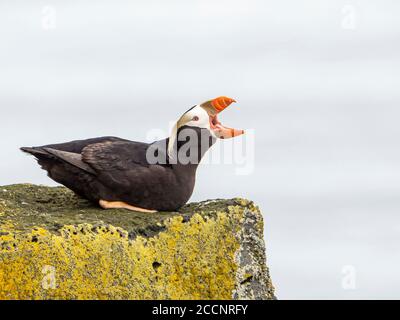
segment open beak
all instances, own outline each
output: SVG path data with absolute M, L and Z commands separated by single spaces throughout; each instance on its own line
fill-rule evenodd
M 210 121 L 210 127 L 213 132 L 217 138 L 224 139 L 232 138 L 244 134 L 244 130 L 225 127 L 218 119 L 217 115 L 231 104 L 231 103 L 236 102 L 234 99 L 222 96 L 212 100 L 208 102 L 208 110 Z

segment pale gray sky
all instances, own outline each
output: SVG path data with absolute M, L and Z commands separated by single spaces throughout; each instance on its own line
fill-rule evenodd
M 398 124 L 400 96 L 400 2 L 393 0 L 332 1 L 328 0 L 239 1 L 235 0 L 167 1 L 105 1 L 95 0 L 55 1 L 2 0 L 0 4 L 0 71 L 1 145 L 0 184 L 23 182 L 53 184 L 31 159 L 18 151 L 18 146 L 43 144 L 104 135 L 112 135 L 143 141 L 152 129 L 168 130 L 169 123 L 194 104 L 221 95 L 231 96 L 240 102 L 220 116 L 227 125 L 255 130 L 255 168 L 250 175 L 237 175 L 235 165 L 205 165 L 199 169 L 196 188 L 192 200 L 240 196 L 252 199 L 261 207 L 265 217 L 268 261 L 278 297 L 282 299 L 308 298 L 400 298 L 400 258 L 398 252 L 400 241 L 400 129 Z M 342 286 L 344 266 L 353 266 L 356 276 L 355 289 L 345 290 Z

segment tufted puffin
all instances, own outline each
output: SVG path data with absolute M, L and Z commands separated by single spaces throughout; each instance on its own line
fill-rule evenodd
M 230 138 L 241 135 L 245 131 L 224 127 L 218 119 L 217 115 L 236 100 L 222 96 L 194 106 L 184 113 L 174 125 L 170 137 L 165 139 L 149 143 L 138 142 L 109 136 L 34 147 L 21 147 L 22 151 L 34 155 L 42 169 L 46 170 L 50 178 L 67 187 L 79 195 L 91 201 L 105 209 L 120 208 L 143 212 L 170 211 L 177 210 L 188 201 L 194 189 L 196 169 L 201 159 L 209 148 L 219 139 Z

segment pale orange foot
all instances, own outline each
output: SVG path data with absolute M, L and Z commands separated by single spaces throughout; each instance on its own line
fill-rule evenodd
M 99 205 L 104 209 L 127 209 L 133 211 L 148 213 L 154 213 L 158 211 L 154 210 L 151 210 L 133 206 L 121 201 L 113 201 L 99 200 Z

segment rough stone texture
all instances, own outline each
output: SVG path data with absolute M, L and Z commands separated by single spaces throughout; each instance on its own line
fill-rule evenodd
M 252 202 L 244 199 L 216 200 L 188 204 L 178 212 L 163 212 L 147 214 L 122 210 L 101 210 L 62 187 L 48 187 L 22 184 L 0 187 L 0 299 L 274 299 L 274 291 L 266 264 L 263 234 L 263 220 L 259 210 Z

